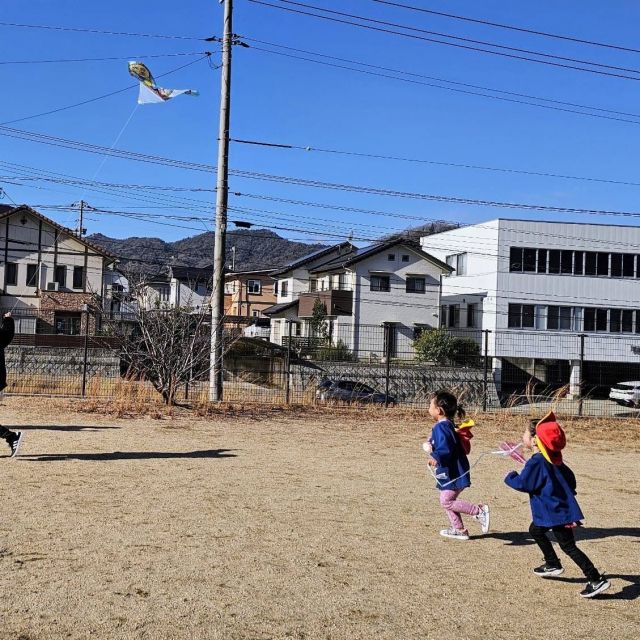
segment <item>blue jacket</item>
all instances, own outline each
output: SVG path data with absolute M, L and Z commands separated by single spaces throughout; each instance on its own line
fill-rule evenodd
M 520 474 L 514 471 L 510 472 L 505 478 L 505 483 L 514 489 L 529 494 L 533 522 L 536 526 L 545 527 L 551 527 L 564 525 L 579 521 L 584 518 L 575 496 L 576 492 L 576 479 L 570 468 L 564 464 L 554 465 L 548 462 L 541 453 L 536 453 L 528 460 Z
M 438 490 L 461 490 L 471 485 L 468 459 L 461 446 L 453 423 L 447 419 L 443 419 L 435 424 L 432 430 L 430 441 L 432 448 L 432 456 L 438 464 L 435 470 Z

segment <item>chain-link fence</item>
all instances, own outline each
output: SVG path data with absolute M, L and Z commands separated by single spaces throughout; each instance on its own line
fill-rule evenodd
M 448 387 L 470 409 L 541 413 L 553 407 L 562 414 L 623 417 L 640 415 L 640 334 L 620 335 L 508 330 L 493 332 L 477 330 L 441 329 L 397 324 L 369 325 L 326 323 L 318 328 L 287 321 L 285 331 L 271 332 L 264 319 L 226 318 L 224 328 L 224 400 L 245 403 L 401 406 L 426 409 L 433 391 Z M 5 352 L 8 375 L 8 393 L 107 398 L 131 393 L 132 387 L 154 389 L 153 375 L 133 369 L 126 341 L 139 334 L 139 318 L 135 315 L 63 311 L 15 315 L 16 336 Z M 209 393 L 209 356 L 202 350 L 176 378 L 175 400 L 206 401 Z M 209 341 L 210 325 L 207 318 L 190 314 L 200 340 Z

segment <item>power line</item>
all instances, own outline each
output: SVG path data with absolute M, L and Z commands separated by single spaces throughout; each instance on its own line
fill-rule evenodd
M 377 24 L 447 38 L 461 42 L 481 45 L 519 53 L 523 53 L 551 59 L 608 69 L 633 73 L 640 73 L 638 69 L 616 66 L 585 60 L 562 56 L 554 54 L 504 45 L 498 43 L 473 39 L 441 32 L 432 31 L 416 27 L 376 19 L 364 16 L 337 11 L 292 0 L 278 0 L 279 2 L 324 12 L 329 14 L 342 16 Z M 496 53 L 489 50 L 488 53 Z M 543 62 L 535 60 L 533 62 Z
M 118 56 L 108 57 L 86 58 L 56 59 L 26 60 L 16 60 L 0 61 L 0 65 L 18 65 L 41 64 L 74 63 L 112 61 L 150 59 L 156 58 L 188 56 L 202 55 L 203 52 L 186 52 L 182 53 L 151 54 L 145 55 Z
M 429 9 L 386 0 L 371 0 L 377 3 L 411 10 L 432 15 L 436 15 L 462 21 L 509 30 L 577 43 L 634 53 L 640 53 L 639 49 L 614 44 L 595 41 L 562 34 L 558 34 L 542 31 L 480 19 L 437 11 Z
M 259 146 L 258 147 L 321 153 L 351 156 L 364 158 L 422 164 L 487 171 L 555 178 L 561 179 L 583 181 L 630 186 L 640 186 L 640 182 L 630 182 L 618 180 L 542 172 L 501 167 L 494 167 L 479 165 L 448 162 L 417 158 L 412 158 L 397 156 L 392 156 L 376 153 L 370 153 L 341 149 L 333 149 L 311 146 L 306 146 L 283 143 L 273 143 L 262 141 L 249 140 L 232 138 L 231 141 L 239 144 Z
M 573 107 L 617 115 L 640 118 L 640 114 L 603 108 L 594 106 L 548 98 L 539 96 L 468 83 L 408 71 L 330 55 L 324 53 L 302 49 L 271 42 L 243 36 L 245 40 L 307 55 L 311 55 L 383 71 L 395 73 L 412 77 L 435 81 L 478 90 L 487 91 L 530 100 L 535 100 L 563 106 Z M 442 88 L 435 85 L 426 85 Z
M 599 113 L 591 113 L 575 109 L 537 103 L 522 99 L 511 98 L 500 95 L 492 95 L 473 90 L 439 85 L 411 78 L 400 77 L 393 75 L 352 67 L 345 64 L 339 64 L 278 51 L 252 46 L 252 50 L 323 65 L 329 67 L 352 71 L 371 76 L 384 78 L 421 86 L 429 87 L 466 95 L 471 95 L 514 104 L 520 104 L 555 111 L 632 124 L 639 124 L 639 122 L 628 118 L 603 115 Z M 606 112 L 608 110 L 585 106 L 583 108 Z M 408 75 L 419 75 L 406 72 L 396 71 Z M 487 88 L 486 91 L 501 91 Z M 547 99 L 534 97 L 534 99 L 545 100 Z M 632 117 L 640 117 L 632 113 Z M 452 82 L 445 80 L 440 80 L 444 82 Z M 353 64 L 364 64 L 357 62 Z
M 616 78 L 638 81 L 640 78 L 596 69 L 583 67 L 547 60 L 541 60 L 525 56 L 490 50 L 475 46 L 445 41 L 418 35 L 414 33 L 407 33 L 383 27 L 377 27 L 370 24 L 364 24 L 330 16 L 322 15 L 279 5 L 272 4 L 263 0 L 249 0 L 249 2 L 289 12 L 374 31 L 437 44 L 519 60 L 556 67 Z M 351 15 L 299 3 L 294 3 L 289 0 L 280 0 L 292 4 L 339 15 Z M 605 68 L 609 65 L 602 65 L 595 63 L 579 61 L 581 63 Z M 369 18 L 354 15 L 357 19 L 375 22 L 380 22 Z M 391 26 L 399 26 L 403 29 L 417 31 L 414 27 L 398 25 Z M 625 70 L 637 74 L 638 70 Z
M 149 38 L 171 39 L 186 40 L 213 41 L 218 41 L 218 38 L 212 37 L 201 37 L 164 34 L 154 34 L 134 32 L 126 32 L 101 30 L 90 28 L 83 28 L 59 26 L 26 24 L 22 23 L 0 22 L 0 26 L 9 27 L 61 31 L 66 32 L 87 33 L 103 35 L 144 37 Z

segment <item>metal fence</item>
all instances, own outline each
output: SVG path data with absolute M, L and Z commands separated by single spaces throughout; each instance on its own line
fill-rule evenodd
M 399 406 L 426 408 L 433 392 L 443 387 L 454 391 L 468 408 L 540 414 L 552 407 L 564 415 L 640 417 L 640 334 L 582 334 L 544 331 L 434 329 L 390 323 L 382 325 L 361 325 L 330 323 L 317 327 L 290 322 L 284 334 L 278 333 L 271 343 L 249 318 L 225 319 L 224 398 L 230 402 L 249 403 Z M 8 393 L 107 398 L 152 389 L 151 381 L 140 374 L 132 378 L 122 342 L 128 332 L 114 331 L 114 327 L 135 331 L 136 316 L 62 311 L 17 316 L 15 338 L 6 351 Z M 176 399 L 194 401 L 208 399 L 208 363 L 196 363 L 179 380 Z

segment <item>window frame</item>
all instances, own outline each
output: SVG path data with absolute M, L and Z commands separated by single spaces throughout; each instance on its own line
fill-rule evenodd
M 426 278 L 423 276 L 407 276 L 405 284 L 405 289 L 406 293 L 426 294 Z M 415 285 L 421 282 L 421 288 Z
M 5 262 L 5 282 L 6 286 L 17 286 L 18 280 L 18 263 L 14 262 Z
M 67 273 L 67 269 L 66 265 L 56 265 L 54 269 L 54 282 L 58 283 L 59 288 L 66 288 Z
M 25 278 L 25 286 L 33 288 L 38 288 L 38 284 L 39 264 L 35 263 L 30 263 L 25 266 L 27 266 Z
M 369 283 L 371 287 L 368 289 L 372 292 L 390 292 L 390 275 L 386 274 L 371 274 Z M 386 286 L 383 284 L 386 280 Z
M 72 278 L 72 287 L 75 291 L 80 289 L 84 290 L 85 286 L 85 271 L 83 266 L 79 265 L 74 265 L 73 269 Z M 81 284 L 77 285 L 77 276 L 78 272 L 80 275 L 80 283 Z
M 247 293 L 251 295 L 262 295 L 262 281 L 260 280 L 251 279 L 246 282 Z M 258 291 L 252 290 L 252 285 L 255 286 L 256 282 Z

